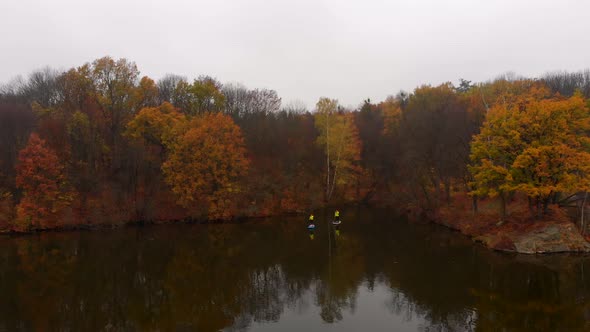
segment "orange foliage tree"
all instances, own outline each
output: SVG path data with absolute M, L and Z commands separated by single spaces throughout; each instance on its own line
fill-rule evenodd
M 145 76 L 141 78 L 138 86 L 134 91 L 133 97 L 138 107 L 150 107 L 158 105 L 159 95 L 158 88 L 155 82 L 150 77 Z
M 479 134 L 475 136 L 471 146 L 472 172 L 476 189 L 471 193 L 480 196 L 501 196 L 501 214 L 505 214 L 505 195 L 515 191 L 525 193 L 537 206 L 537 214 L 545 213 L 551 198 L 560 192 L 587 191 L 589 187 L 590 161 L 590 154 L 587 147 L 590 142 L 586 134 L 590 128 L 590 113 L 581 95 L 575 95 L 565 100 L 558 96 L 551 98 L 541 98 L 549 93 L 545 90 L 531 89 L 530 93 L 523 95 L 512 104 L 498 104 L 491 109 Z
M 19 152 L 16 180 L 17 187 L 23 191 L 23 196 L 17 207 L 17 221 L 16 230 L 44 229 L 56 226 L 72 199 L 70 189 L 65 177 L 64 167 L 60 162 L 56 153 L 47 147 L 45 141 L 39 137 L 36 133 L 32 133 L 25 148 Z
M 207 209 L 207 217 L 211 219 L 228 219 L 234 215 L 236 204 L 235 200 L 240 192 L 240 179 L 245 176 L 249 166 L 241 130 L 229 116 L 217 113 L 203 115 L 192 119 L 185 133 L 180 136 L 172 146 L 167 160 L 162 167 L 167 182 L 178 197 L 179 203 L 190 211 L 203 207 Z

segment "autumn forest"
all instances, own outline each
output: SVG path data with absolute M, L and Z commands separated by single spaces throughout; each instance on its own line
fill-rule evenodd
M 526 203 L 532 216 L 538 218 L 569 197 L 590 191 L 590 71 L 573 73 L 555 72 L 536 79 L 506 75 L 480 84 L 461 79 L 459 84 L 423 85 L 410 92 L 401 91 L 378 103 L 367 99 L 354 109 L 340 105 L 336 99 L 320 98 L 312 111 L 296 104 L 283 104 L 277 92 L 267 89 L 254 89 L 238 84 L 224 84 L 207 75 L 193 79 L 171 74 L 156 80 L 141 75 L 134 61 L 105 57 L 63 72 L 44 68 L 0 87 L 0 230 L 23 232 L 48 229 L 122 225 L 129 223 L 235 220 L 239 218 L 309 212 L 325 206 L 364 204 L 393 207 L 421 215 L 463 200 L 475 214 L 483 202 L 493 202 L 500 219 L 509 214 L 505 206 L 516 199 Z

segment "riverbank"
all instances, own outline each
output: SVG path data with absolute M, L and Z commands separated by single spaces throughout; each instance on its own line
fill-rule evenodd
M 454 197 L 452 204 L 446 205 L 426 214 L 428 220 L 457 231 L 488 248 L 499 251 L 529 254 L 560 253 L 570 252 L 575 253 L 590 252 L 590 243 L 588 238 L 584 238 L 564 210 L 554 206 L 550 206 L 548 214 L 540 220 L 531 216 L 527 206 L 517 201 L 508 205 L 508 216 L 501 223 L 497 203 L 493 200 L 480 201 L 478 213 L 474 214 L 468 197 Z M 64 232 L 80 230 L 94 230 L 133 227 L 148 225 L 187 224 L 240 223 L 247 219 L 257 219 L 273 217 L 284 217 L 298 215 L 305 217 L 300 211 L 274 214 L 241 216 L 230 220 L 185 219 L 164 219 L 148 221 L 131 221 L 120 223 L 67 224 L 57 225 L 51 228 L 28 231 L 18 231 L 14 229 L 8 229 L 0 230 L 0 234 L 28 234 L 40 232 Z M 423 219 L 424 213 L 409 213 L 415 218 Z
M 567 215 L 564 210 L 556 206 L 550 206 L 547 214 L 540 219 L 532 217 L 527 205 L 517 201 L 508 205 L 508 215 L 502 222 L 495 201 L 491 200 L 480 202 L 478 212 L 474 214 L 467 199 L 458 199 L 451 205 L 442 207 L 433 212 L 428 214 L 428 218 L 433 222 L 456 230 L 491 249 L 501 251 L 528 254 L 539 254 L 572 252 L 579 253 L 590 252 L 590 242 L 580 234 L 579 230 Z
M 88 231 L 94 231 L 132 227 L 155 226 L 175 225 L 208 224 L 236 224 L 247 223 L 248 221 L 275 218 L 300 217 L 302 221 L 307 221 L 307 215 L 305 211 L 287 211 L 280 213 L 275 213 L 244 215 L 237 216 L 230 219 L 215 219 L 195 218 L 159 219 L 139 221 L 134 220 L 132 221 L 109 223 L 81 223 L 69 224 L 61 223 L 48 228 L 41 228 L 26 230 L 20 230 L 15 227 L 10 227 L 0 228 L 0 235 L 6 235 L 25 236 L 31 234 L 53 232 L 59 233 L 62 232 Z M 328 209 L 337 209 L 331 206 L 320 208 L 318 210 Z M 14 222 L 6 222 L 5 225 L 14 225 Z M 334 210 L 330 210 L 329 214 Z
M 13 228 L 0 229 L 0 235 L 22 235 L 33 234 L 43 232 L 61 232 L 84 231 L 92 231 L 132 227 L 155 226 L 159 226 L 183 224 L 238 224 L 250 219 L 260 219 L 283 216 L 281 217 L 300 215 L 297 213 L 286 213 L 282 215 L 266 215 L 242 216 L 227 220 L 192 219 L 188 218 L 178 219 L 168 219 L 144 221 L 131 221 L 120 223 L 77 224 L 75 225 L 56 225 L 55 227 L 40 229 L 24 230 L 20 230 Z

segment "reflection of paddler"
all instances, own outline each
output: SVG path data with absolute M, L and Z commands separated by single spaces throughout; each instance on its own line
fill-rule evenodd
M 338 238 L 340 235 L 340 230 L 337 228 L 335 231 L 335 234 Z
M 312 240 L 314 240 L 314 233 L 315 225 L 311 223 L 308 225 L 309 237 Z

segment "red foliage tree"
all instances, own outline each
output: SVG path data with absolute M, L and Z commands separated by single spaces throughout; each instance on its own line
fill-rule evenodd
M 35 133 L 32 133 L 25 148 L 20 151 L 18 159 L 16 181 L 17 187 L 23 191 L 23 196 L 17 207 L 17 222 L 14 228 L 21 231 L 36 229 L 52 228 L 57 225 L 71 199 L 70 191 L 64 175 L 64 167 L 60 162 L 55 152 L 46 146 L 46 142 Z

